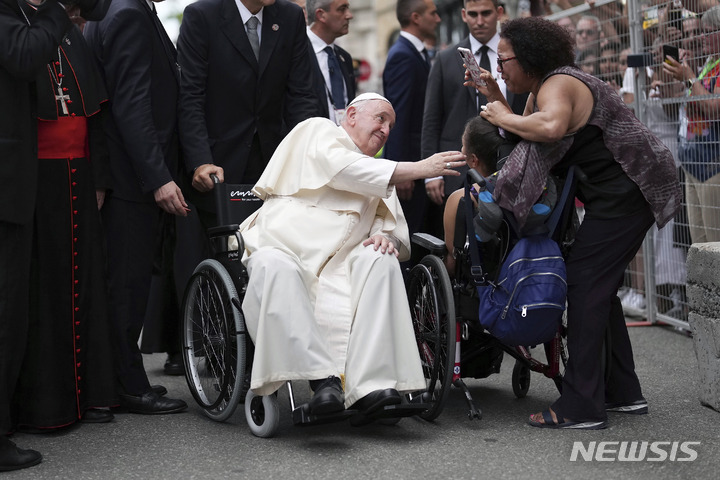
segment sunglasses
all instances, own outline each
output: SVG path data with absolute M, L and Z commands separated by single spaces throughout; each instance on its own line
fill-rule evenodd
M 502 72 L 504 68 L 504 64 L 509 61 L 518 58 L 515 56 L 507 58 L 503 59 L 502 59 L 498 57 L 497 60 L 498 71 Z

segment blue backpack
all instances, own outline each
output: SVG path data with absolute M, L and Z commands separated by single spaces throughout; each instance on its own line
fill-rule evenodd
M 572 172 L 568 177 L 559 200 L 555 205 L 555 209 L 547 216 L 545 233 L 524 236 L 517 242 L 501 265 L 495 281 L 489 281 L 484 277 L 478 246 L 478 238 L 473 234 L 471 213 L 472 209 L 466 208 L 469 242 L 472 264 L 471 271 L 480 299 L 479 320 L 481 326 L 497 339 L 510 346 L 533 346 L 551 341 L 560 328 L 566 301 L 567 288 L 565 263 L 557 242 L 552 239 L 564 208 L 568 207 L 570 198 L 574 198 L 574 189 L 576 181 Z M 465 185 L 466 205 L 472 205 L 470 198 L 470 179 L 466 178 Z M 484 182 L 489 191 L 493 186 L 482 179 L 472 178 L 476 183 Z M 514 219 L 505 217 L 509 224 L 518 232 Z M 475 171 L 467 177 L 474 177 Z
M 565 264 L 557 243 L 546 236 L 537 235 L 522 238 L 513 248 L 502 265 L 496 282 L 483 287 L 477 287 L 480 301 L 479 318 L 480 324 L 497 339 L 508 345 L 537 345 L 550 341 L 559 330 L 565 306 L 567 289 Z

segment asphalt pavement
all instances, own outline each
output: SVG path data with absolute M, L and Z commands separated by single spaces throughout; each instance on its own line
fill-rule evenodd
M 45 459 L 39 466 L 0 475 L 6 479 L 288 479 L 400 479 L 473 478 L 584 479 L 720 479 L 720 413 L 698 403 L 697 366 L 691 338 L 668 327 L 631 327 L 637 369 L 650 409 L 649 415 L 635 416 L 611 413 L 609 428 L 599 431 L 558 431 L 532 428 L 525 423 L 529 414 L 546 409 L 558 396 L 552 381 L 533 373 L 529 394 L 523 399 L 515 398 L 510 384 L 513 362 L 506 356 L 501 373 L 482 380 L 467 380 L 468 388 L 485 417 L 470 422 L 461 390 L 453 389 L 443 414 L 432 423 L 410 417 L 393 426 L 375 424 L 358 428 L 342 423 L 311 427 L 293 427 L 285 387 L 280 391 L 281 423 L 277 437 L 269 439 L 254 438 L 247 426 L 242 405 L 226 423 L 217 423 L 206 417 L 193 400 L 183 377 L 169 377 L 162 374 L 164 354 L 145 356 L 145 363 L 153 384 L 165 384 L 171 396 L 186 400 L 191 407 L 182 414 L 155 416 L 120 414 L 109 424 L 71 426 L 58 433 L 42 435 L 16 434 L 11 437 L 20 447 L 41 450 Z M 636 457 L 646 441 L 648 449 L 641 461 L 618 461 L 619 456 L 627 457 L 632 441 L 637 442 Z M 307 400 L 309 392 L 306 386 L 297 384 L 296 400 Z M 576 441 L 579 448 L 574 462 L 570 459 Z M 624 456 L 619 454 L 623 442 L 629 442 Z

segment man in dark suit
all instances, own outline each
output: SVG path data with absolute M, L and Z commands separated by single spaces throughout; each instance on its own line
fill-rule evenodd
M 106 127 L 113 187 L 106 199 L 102 213 L 107 242 L 110 319 L 116 370 L 122 404 L 134 413 L 153 414 L 179 412 L 188 407 L 184 401 L 162 397 L 165 388 L 150 386 L 143 364 L 138 342 L 146 309 L 152 273 L 154 246 L 162 210 L 175 215 L 186 216 L 187 205 L 175 180 L 178 168 L 178 140 L 176 132 L 176 108 L 179 91 L 179 77 L 174 48 L 155 13 L 145 0 L 114 0 L 103 22 L 87 22 L 84 33 L 103 74 L 110 100 L 110 115 Z
M 308 52 L 310 61 L 313 66 L 313 90 L 317 98 L 320 115 L 334 121 L 339 124 L 342 114 L 336 115 L 336 111 L 345 109 L 355 96 L 355 80 L 353 74 L 352 58 L 348 52 L 333 43 L 336 39 L 348 33 L 349 27 L 349 21 L 353 18 L 348 0 L 307 0 L 309 26 L 306 31 L 310 42 Z
M 179 107 L 179 130 L 185 158 L 185 167 L 192 176 L 192 188 L 186 190 L 206 226 L 214 222 L 213 196 L 206 193 L 213 189 L 210 173 L 230 183 L 252 184 L 257 181 L 283 136 L 283 127 L 290 129 L 303 120 L 318 115 L 317 102 L 308 81 L 312 76 L 312 68 L 308 60 L 308 43 L 304 16 L 300 7 L 286 0 L 200 0 L 185 9 L 178 42 L 178 58 L 182 68 L 181 93 Z
M 15 0 L 0 0 L 0 91 L 9 93 L 0 104 L 0 157 L 2 164 L 0 171 L 0 204 L 4 205 L 0 212 L 0 471 L 16 470 L 41 463 L 42 457 L 38 451 L 18 449 L 5 435 L 14 428 L 11 410 L 11 404 L 23 360 L 27 340 L 30 274 L 33 225 L 38 174 L 37 106 L 34 92 L 31 96 L 31 84 L 51 60 L 64 36 L 73 25 L 67 13 L 54 0 L 47 0 L 39 5 L 31 22 L 24 16 Z M 109 3 L 102 0 L 80 0 L 79 5 L 81 14 L 86 18 L 102 19 Z
M 463 86 L 465 70 L 461 56 L 457 53 L 457 47 L 469 48 L 474 54 L 479 66 L 491 72 L 496 79 L 501 90 L 516 114 L 523 114 L 528 94 L 516 95 L 507 91 L 503 80 L 497 72 L 497 47 L 499 40 L 497 29 L 498 16 L 504 12 L 503 7 L 499 6 L 497 0 L 465 0 L 462 16 L 470 31 L 470 37 L 439 53 L 430 73 L 426 95 L 422 134 L 422 157 L 425 158 L 437 152 L 461 149 L 464 127 L 468 119 L 478 115 L 480 107 L 486 103 L 485 95 L 479 95 L 476 89 Z M 438 205 L 443 203 L 445 197 L 461 186 L 463 176 L 439 178 L 427 181 L 426 188 L 429 198 Z M 467 166 L 458 170 L 463 172 L 467 171 Z
M 384 157 L 398 161 L 417 161 L 422 159 L 421 150 L 421 136 L 427 81 L 430 68 L 429 56 L 423 42 L 434 38 L 436 27 L 441 21 L 433 0 L 398 0 L 396 10 L 398 20 L 401 26 L 401 32 L 397 41 L 390 49 L 383 74 L 383 87 L 385 96 L 393 105 L 396 115 L 395 127 L 391 131 L 385 146 Z M 424 179 L 396 184 L 397 191 L 408 224 L 410 235 L 423 230 L 427 198 Z

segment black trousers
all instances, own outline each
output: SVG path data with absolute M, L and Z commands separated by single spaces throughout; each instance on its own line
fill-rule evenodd
M 29 287 L 33 231 L 33 221 L 21 225 L 0 221 L 0 438 L 14 427 L 12 418 L 11 405 L 26 348 L 28 329 Z
M 138 343 L 146 312 L 153 269 L 154 250 L 161 210 L 155 203 L 142 203 L 132 202 L 108 196 L 102 210 L 103 223 L 106 237 L 108 264 L 108 278 L 111 339 L 115 361 L 115 368 L 121 393 L 133 395 L 142 395 L 151 389 L 144 367 Z
M 568 348 L 569 358 L 562 386 L 562 395 L 552 406 L 558 417 L 576 421 L 604 421 L 607 417 L 604 406 L 606 402 L 629 402 L 642 399 L 642 392 L 635 370 L 632 349 L 621 304 L 617 294 L 626 268 L 639 249 L 647 232 L 655 221 L 648 206 L 640 213 L 625 217 L 609 219 L 585 219 L 579 229 L 569 257 L 566 263 L 568 284 Z M 603 365 L 601 360 L 606 328 L 610 329 L 612 341 L 612 353 L 610 377 L 606 386 Z

